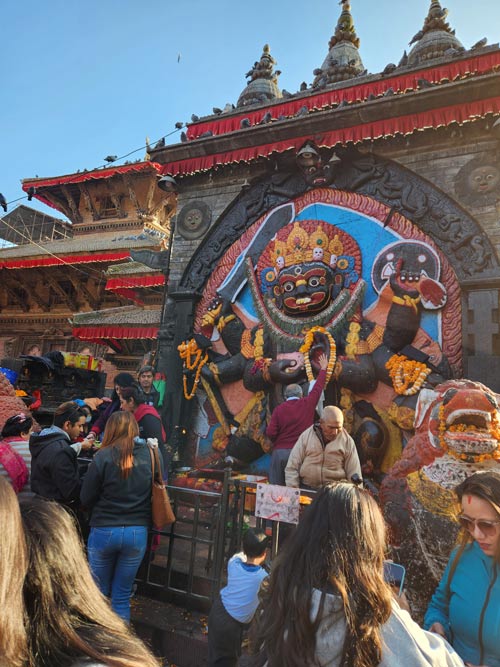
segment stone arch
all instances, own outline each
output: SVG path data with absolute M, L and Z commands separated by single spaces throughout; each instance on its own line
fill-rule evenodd
M 499 260 L 491 243 L 477 221 L 450 197 L 438 189 L 434 185 L 397 163 L 373 154 L 363 154 L 353 150 L 337 151 L 341 159 L 332 188 L 364 194 L 388 206 L 392 212 L 398 212 L 415 224 L 430 237 L 446 256 L 460 281 L 490 273 L 497 274 L 499 269 Z M 191 290 L 201 293 L 216 261 L 253 223 L 267 211 L 306 192 L 310 188 L 299 172 L 277 172 L 265 177 L 238 196 L 232 205 L 217 222 L 192 257 L 184 272 L 179 286 L 181 290 Z

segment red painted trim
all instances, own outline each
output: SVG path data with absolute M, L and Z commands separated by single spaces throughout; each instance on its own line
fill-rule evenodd
M 31 259 L 7 260 L 0 262 L 0 269 L 15 269 L 32 268 L 44 266 L 51 266 L 68 264 L 71 265 L 88 263 L 107 262 L 112 262 L 130 258 L 130 251 L 125 251 L 110 253 L 97 253 L 82 255 L 70 255 L 56 256 L 51 254 L 44 257 L 39 257 Z
M 446 126 L 454 122 L 462 124 L 490 113 L 500 114 L 500 96 L 488 99 L 470 103 L 439 108 L 430 111 L 412 114 L 344 128 L 323 133 L 314 136 L 306 135 L 268 144 L 181 160 L 165 164 L 162 168 L 162 174 L 179 175 L 186 175 L 209 170 L 219 165 L 241 162 L 248 162 L 275 153 L 293 149 L 297 150 L 308 140 L 313 139 L 318 146 L 330 147 L 351 142 L 355 143 L 400 134 L 407 135 L 415 131 Z
M 43 188 L 70 183 L 77 183 L 92 180 L 100 180 L 110 178 L 117 174 L 121 174 L 129 172 L 136 172 L 153 170 L 159 172 L 161 168 L 160 164 L 153 162 L 142 162 L 129 165 L 102 168 L 90 171 L 44 179 L 23 179 L 22 189 L 26 191 L 32 186 L 39 188 Z M 34 197 L 38 197 L 37 193 Z
M 328 108 L 338 104 L 344 99 L 350 103 L 364 101 L 370 95 L 379 96 L 391 87 L 396 92 L 403 92 L 418 89 L 418 79 L 423 78 L 433 83 L 438 84 L 444 81 L 451 81 L 473 75 L 486 73 L 500 67 L 500 50 L 495 52 L 448 63 L 439 66 L 426 68 L 395 76 L 381 78 L 375 81 L 320 92 L 316 94 L 285 101 L 281 100 L 254 111 L 243 107 L 239 114 L 223 115 L 188 126 L 187 135 L 189 140 L 195 139 L 205 132 L 210 131 L 216 136 L 239 130 L 242 118 L 248 118 L 252 126 L 260 123 L 264 114 L 270 111 L 274 120 L 281 116 L 292 117 L 305 105 L 310 111 Z
M 143 327 L 135 327 L 114 325 L 114 326 L 77 327 L 73 328 L 72 335 L 77 338 L 89 341 L 100 342 L 104 339 L 116 339 L 120 340 L 131 339 L 156 339 L 159 330 L 159 326 Z
M 165 285 L 165 277 L 162 273 L 158 275 L 150 276 L 132 276 L 125 278 L 109 278 L 104 289 L 114 291 L 118 289 L 128 290 L 126 289 L 133 289 L 137 287 L 148 287 Z

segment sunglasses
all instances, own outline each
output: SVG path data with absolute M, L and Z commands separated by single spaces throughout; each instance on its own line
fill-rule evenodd
M 500 520 L 484 520 L 472 519 L 463 515 L 458 516 L 458 520 L 462 528 L 472 533 L 476 526 L 482 534 L 488 537 L 492 536 L 496 533 L 498 524 L 500 524 Z

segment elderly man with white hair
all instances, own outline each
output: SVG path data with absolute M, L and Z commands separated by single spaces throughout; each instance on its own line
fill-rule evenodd
M 353 475 L 362 476 L 360 463 L 355 444 L 353 440 L 343 427 L 343 414 L 339 407 L 326 405 L 319 423 L 313 425 L 302 433 L 291 451 L 285 471 L 286 486 L 317 489 L 330 482 L 342 480 L 350 481 Z

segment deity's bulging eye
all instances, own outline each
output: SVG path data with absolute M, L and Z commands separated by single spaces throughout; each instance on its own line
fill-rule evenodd
M 266 273 L 265 278 L 268 282 L 273 282 L 275 278 L 275 274 L 274 271 L 271 270 Z
M 316 276 L 314 276 L 310 278 L 309 277 L 308 284 L 311 287 L 317 287 L 321 284 L 320 282 L 320 278 Z
M 293 282 L 289 281 L 288 281 L 283 284 L 282 289 L 286 292 L 290 292 L 294 290 L 295 289 L 295 285 Z

